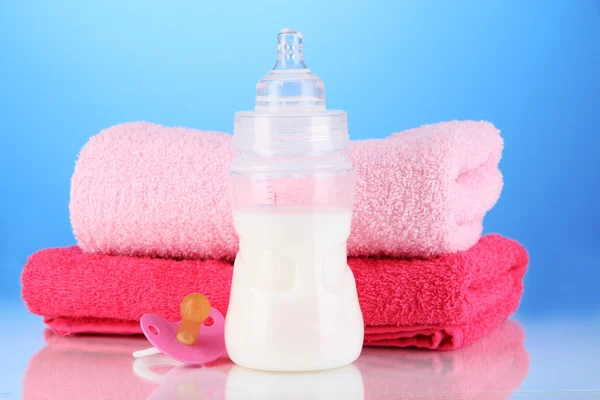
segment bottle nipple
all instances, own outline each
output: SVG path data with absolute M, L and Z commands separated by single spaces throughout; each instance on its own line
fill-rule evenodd
M 275 66 L 256 85 L 256 100 L 255 109 L 262 111 L 283 112 L 300 108 L 325 109 L 325 89 L 323 81 L 306 66 L 304 58 L 303 45 L 303 37 L 301 32 L 287 28 L 280 31 L 278 35 L 277 60 Z
M 211 308 L 209 300 L 201 294 L 197 293 L 192 293 L 183 299 L 180 309 L 182 321 L 179 325 L 176 337 L 181 344 L 192 346 L 197 342 L 202 324 L 204 323 L 209 316 Z
M 273 68 L 274 70 L 295 69 L 305 69 L 307 67 L 304 61 L 303 52 L 303 40 L 301 32 L 286 28 L 279 32 L 278 37 L 278 49 L 277 62 Z

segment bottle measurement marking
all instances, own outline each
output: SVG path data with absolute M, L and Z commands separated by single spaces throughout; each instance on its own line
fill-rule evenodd
M 273 183 L 272 179 L 266 178 L 258 178 L 254 181 L 258 184 L 263 184 L 265 191 L 266 195 L 265 197 L 266 201 L 261 204 L 265 205 L 277 205 L 277 198 L 279 197 L 273 189 Z

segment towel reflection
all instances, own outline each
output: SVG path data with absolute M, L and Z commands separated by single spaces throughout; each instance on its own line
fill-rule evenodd
M 249 370 L 232 364 L 226 357 L 201 367 L 185 366 L 162 355 L 134 359 L 130 353 L 148 346 L 146 339 L 133 337 L 83 336 L 69 338 L 46 334 L 47 345 L 31 358 L 24 380 L 23 398 L 27 400 L 38 399 L 52 400 L 57 399 L 277 399 L 299 398 L 304 399 L 365 399 L 426 398 L 443 394 L 444 399 L 473 398 L 473 394 L 486 394 L 485 399 L 507 399 L 515 391 L 526 376 L 529 366 L 528 355 L 523 346 L 524 336 L 522 328 L 516 322 L 508 321 L 493 332 L 472 345 L 458 350 L 444 352 L 410 349 L 364 348 L 360 358 L 352 365 L 328 371 L 300 373 L 273 373 Z

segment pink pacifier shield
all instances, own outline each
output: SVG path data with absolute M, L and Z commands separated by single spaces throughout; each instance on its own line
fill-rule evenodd
M 140 323 L 143 333 L 153 346 L 169 357 L 186 364 L 204 364 L 215 360 L 225 353 L 224 326 L 224 316 L 217 310 L 212 308 L 210 312 L 209 317 L 201 327 L 199 339 L 195 345 L 190 346 L 182 344 L 177 340 L 176 336 L 179 324 L 170 322 L 154 314 L 146 314 L 142 316 Z M 212 319 L 212 324 L 206 324 Z

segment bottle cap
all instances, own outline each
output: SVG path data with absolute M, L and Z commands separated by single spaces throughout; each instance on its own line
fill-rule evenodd
M 345 150 L 348 143 L 347 116 L 343 110 L 326 110 L 325 87 L 323 81 L 307 67 L 304 57 L 303 37 L 300 32 L 284 28 L 278 35 L 277 60 L 274 67 L 258 81 L 256 87 L 255 110 L 236 113 L 234 126 L 233 151 L 241 153 L 253 153 L 260 156 L 285 157 L 316 155 Z

